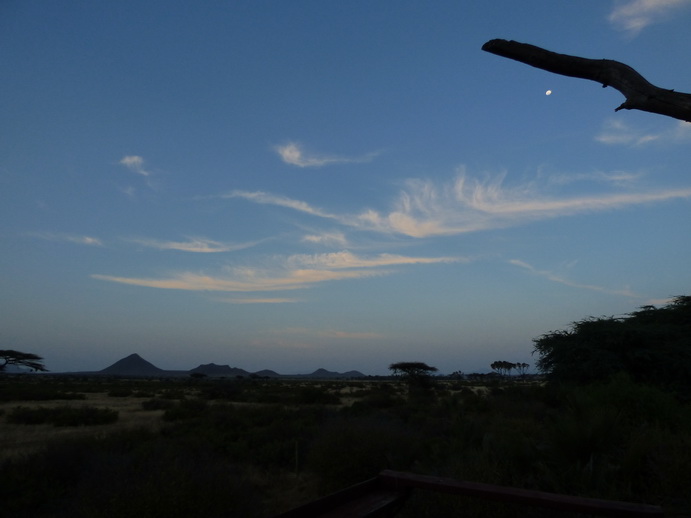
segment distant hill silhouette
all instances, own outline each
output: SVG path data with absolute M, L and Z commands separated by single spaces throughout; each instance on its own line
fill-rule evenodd
M 342 373 L 335 372 L 320 368 L 310 374 L 283 375 L 271 370 L 266 369 L 251 373 L 243 369 L 226 365 L 218 365 L 214 363 L 202 364 L 195 368 L 185 371 L 173 371 L 160 369 L 139 355 L 134 353 L 116 362 L 110 366 L 100 371 L 87 373 L 94 375 L 151 377 L 182 377 L 194 374 L 202 374 L 209 377 L 224 377 L 231 378 L 240 377 L 287 378 L 330 379 L 359 378 L 366 377 L 360 372 L 355 370 Z
M 166 371 L 155 366 L 138 355 L 134 353 L 116 362 L 110 366 L 98 372 L 99 373 L 118 376 L 160 376 L 165 375 Z
M 229 377 L 244 376 L 242 377 L 250 376 L 249 372 L 239 368 L 232 368 L 227 365 L 217 365 L 213 363 L 208 364 L 203 364 L 191 370 L 190 373 L 203 374 L 210 377 Z
M 302 377 L 321 379 L 343 378 L 347 378 L 366 377 L 358 371 L 349 371 L 344 373 L 340 373 L 326 370 L 327 369 L 320 368 L 310 374 L 304 375 Z
M 261 377 L 276 378 L 281 376 L 281 375 L 272 370 L 266 369 L 254 373 L 255 376 Z

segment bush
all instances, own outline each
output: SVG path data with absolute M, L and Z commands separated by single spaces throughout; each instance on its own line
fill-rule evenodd
M 340 489 L 375 476 L 383 469 L 391 469 L 406 470 L 410 468 L 422 449 L 423 439 L 402 424 L 393 420 L 372 418 L 353 418 L 345 420 L 337 419 L 322 427 L 312 445 L 308 458 L 308 466 L 318 475 L 323 491 L 328 492 Z
M 8 421 L 17 424 L 26 424 L 31 425 L 52 423 L 55 426 L 87 426 L 109 424 L 117 421 L 119 416 L 118 412 L 110 409 L 104 409 L 91 406 L 73 407 L 65 406 L 53 408 L 29 408 L 20 406 L 14 408 L 12 412 L 8 415 Z
M 329 405 L 334 404 L 336 405 L 341 403 L 340 397 L 322 388 L 313 386 L 302 387 L 296 395 L 295 402 L 299 404 L 310 404 L 314 405 L 316 404 Z
M 241 470 L 205 443 L 184 438 L 165 436 L 141 430 L 111 435 L 105 439 L 84 438 L 55 443 L 32 455 L 0 463 L 0 498 L 3 503 L 1 515 L 18 517 L 89 518 L 118 518 L 124 516 L 135 516 L 139 518 L 175 518 L 235 516 L 254 517 L 267 515 L 262 508 L 258 490 Z
M 183 400 L 167 409 L 163 416 L 164 420 L 169 421 L 185 420 L 194 418 L 199 416 L 207 409 L 207 405 L 206 401 L 198 399 L 192 399 L 190 400 Z
M 146 400 L 141 403 L 143 410 L 153 411 L 156 410 L 167 410 L 175 406 L 176 404 L 174 401 L 165 399 L 157 399 L 156 398 L 152 399 Z
M 111 397 L 128 397 L 132 395 L 133 393 L 132 389 L 131 389 L 127 387 L 123 387 L 119 388 L 116 388 L 112 389 L 108 392 L 108 396 Z

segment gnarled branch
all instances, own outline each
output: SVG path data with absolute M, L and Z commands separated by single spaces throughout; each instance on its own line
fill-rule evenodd
M 615 111 L 626 109 L 635 109 L 663 115 L 686 121 L 691 123 L 691 94 L 677 92 L 657 87 L 650 83 L 630 66 L 616 61 L 605 59 L 589 59 L 552 52 L 533 45 L 500 39 L 493 39 L 483 45 L 482 50 L 527 64 L 556 74 L 599 82 L 605 87 L 610 86 L 621 92 L 627 98 Z

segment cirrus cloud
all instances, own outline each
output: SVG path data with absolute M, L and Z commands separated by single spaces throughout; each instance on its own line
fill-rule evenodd
M 166 241 L 151 239 L 134 238 L 129 240 L 130 241 L 144 246 L 161 250 L 174 250 L 195 253 L 217 253 L 235 251 L 255 246 L 259 241 L 246 243 L 234 244 L 224 243 L 204 238 L 191 238 L 186 241 Z
M 374 152 L 358 157 L 329 156 L 325 155 L 307 155 L 299 144 L 291 142 L 284 145 L 276 146 L 275 150 L 281 158 L 283 162 L 303 168 L 311 167 L 315 168 L 333 164 L 354 163 L 362 163 L 370 161 L 379 154 Z
M 360 279 L 392 274 L 393 270 L 381 269 L 387 266 L 444 263 L 461 260 L 449 257 L 431 258 L 409 257 L 387 254 L 381 254 L 372 258 L 364 258 L 345 251 L 337 254 L 300 255 L 292 256 L 280 260 L 280 264 L 272 269 L 263 269 L 252 267 L 236 267 L 215 276 L 192 272 L 180 272 L 161 278 L 142 278 L 95 274 L 90 276 L 95 279 L 143 287 L 192 291 L 245 292 L 260 292 L 305 289 L 323 282 Z
M 626 2 L 618 1 L 609 15 L 608 20 L 618 29 L 626 32 L 632 37 L 637 35 L 645 28 L 650 25 L 667 19 L 677 10 L 691 5 L 691 0 L 631 0 Z
M 135 155 L 129 155 L 123 157 L 119 162 L 119 163 L 137 174 L 144 176 L 149 176 L 151 173 L 144 168 L 144 160 L 141 156 Z

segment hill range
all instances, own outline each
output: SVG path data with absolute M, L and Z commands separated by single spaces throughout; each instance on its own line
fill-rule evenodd
M 284 375 L 268 369 L 252 372 L 236 367 L 232 367 L 228 365 L 204 364 L 189 370 L 165 370 L 157 367 L 134 352 L 126 357 L 99 371 L 71 373 L 76 374 L 115 376 L 148 377 L 183 377 L 195 375 L 202 375 L 206 377 L 226 378 L 245 377 L 280 378 L 334 379 L 361 378 L 367 377 L 359 371 L 350 371 L 342 373 L 330 371 L 321 368 L 309 374 Z

